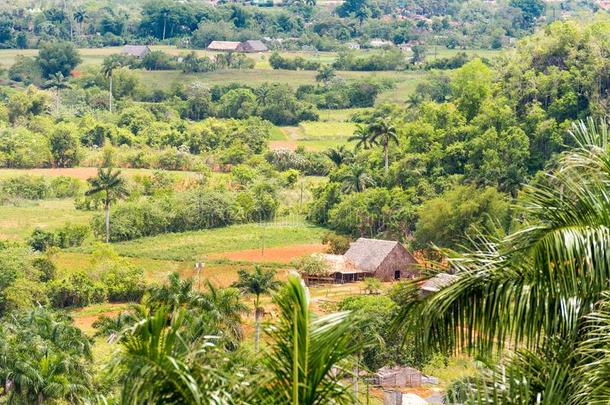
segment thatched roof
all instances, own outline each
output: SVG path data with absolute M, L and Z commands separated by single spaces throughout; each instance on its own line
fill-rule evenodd
M 454 282 L 457 278 L 457 276 L 446 273 L 439 273 L 433 277 L 423 282 L 420 287 L 421 290 L 429 292 L 436 292 L 449 285 Z
M 123 48 L 122 53 L 126 55 L 134 56 L 138 58 L 142 58 L 152 51 L 150 49 L 148 46 L 144 45 L 125 45 Z
M 264 52 L 269 51 L 267 47 L 262 41 L 258 40 L 249 40 L 242 42 L 239 47 L 239 50 L 245 52 Z
M 337 273 L 346 274 L 350 274 L 363 273 L 363 271 L 357 268 L 354 263 L 345 258 L 346 257 L 342 255 L 328 254 L 322 254 L 321 257 L 326 261 L 328 265 L 327 274 L 333 274 Z
M 207 49 L 209 50 L 224 51 L 237 51 L 239 46 L 241 43 L 240 42 L 232 41 L 213 41 L 208 45 Z
M 399 243 L 395 241 L 391 241 L 375 239 L 359 238 L 357 241 L 352 243 L 349 249 L 344 255 L 346 259 L 350 261 L 360 270 L 367 272 L 375 272 L 385 259 Z

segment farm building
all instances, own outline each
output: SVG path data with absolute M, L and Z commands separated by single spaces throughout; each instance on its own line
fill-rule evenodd
M 379 369 L 373 376 L 373 384 L 382 387 L 419 387 L 422 383 L 422 373 L 418 370 L 414 368 L 401 366 L 391 367 L 386 366 Z
M 241 43 L 236 41 L 212 41 L 208 46 L 206 49 L 212 51 L 224 51 L 226 52 L 236 51 L 240 50 L 238 49 Z
M 397 280 L 405 278 L 413 278 L 419 275 L 418 265 L 416 259 L 399 242 L 375 239 L 360 238 L 355 242 L 353 242 L 348 250 L 344 255 L 346 261 L 352 263 L 356 269 L 373 276 L 383 281 L 388 281 Z
M 252 53 L 267 52 L 268 50 L 267 46 L 261 41 L 259 40 L 248 40 L 241 43 L 238 48 L 238 51 L 250 53 Z
M 135 57 L 141 59 L 143 58 L 151 52 L 151 50 L 148 46 L 144 45 L 125 45 L 122 50 L 122 54 Z
M 355 242 L 353 242 L 347 252 L 343 255 L 336 255 L 326 254 L 321 256 L 328 266 L 326 274 L 308 275 L 303 275 L 307 284 L 318 283 L 345 283 L 358 281 L 368 277 L 375 277 L 383 281 L 389 281 L 415 277 L 419 275 L 419 267 L 417 261 L 399 242 L 364 238 L 360 238 Z
M 457 276 L 446 273 L 439 273 L 433 277 L 428 279 L 421 283 L 420 287 L 421 295 L 424 297 L 434 293 L 449 285 L 457 280 Z

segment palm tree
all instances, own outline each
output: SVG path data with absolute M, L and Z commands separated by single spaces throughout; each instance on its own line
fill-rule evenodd
M 383 118 L 380 118 L 369 126 L 369 130 L 372 135 L 371 138 L 372 142 L 382 145 L 384 150 L 384 166 L 386 174 L 389 172 L 389 145 L 392 141 L 398 144 L 399 140 L 395 126 L 388 120 Z
M 466 384 L 466 392 L 475 402 L 502 403 L 596 403 L 594 392 L 608 394 L 607 384 L 600 385 L 599 375 L 608 372 L 601 365 L 606 362 L 610 340 L 608 332 L 607 312 L 610 301 L 605 292 L 610 289 L 610 198 L 610 158 L 607 123 L 602 122 L 598 127 L 590 118 L 587 123 L 574 124 L 571 132 L 576 148 L 560 157 L 558 169 L 550 173 L 537 185 L 528 187 L 520 207 L 526 220 L 516 231 L 498 240 L 482 238 L 478 248 L 460 256 L 448 251 L 456 277 L 452 284 L 422 300 L 415 298 L 404 304 L 399 319 L 415 333 L 422 348 L 468 349 L 485 356 L 496 353 L 506 354 L 506 347 L 517 348 L 499 367 L 493 367 L 477 381 Z M 600 402 L 607 403 L 607 396 Z
M 19 403 L 38 404 L 60 402 L 75 403 L 88 396 L 91 385 L 91 377 L 87 365 L 92 360 L 89 340 L 79 329 L 70 324 L 71 321 L 41 308 L 37 308 L 24 313 L 15 313 L 2 324 L 0 336 L 0 379 L 8 403 Z
M 423 98 L 420 93 L 414 93 L 410 95 L 409 95 L 406 102 L 407 107 L 411 109 L 414 109 L 420 106 L 424 99 Z
M 354 164 L 349 167 L 348 172 L 343 175 L 341 179 L 343 183 L 342 186 L 342 191 L 347 193 L 354 192 L 360 192 L 364 191 L 367 187 L 375 185 L 375 181 L 368 173 L 365 167 L 359 164 Z
M 259 352 L 260 330 L 260 320 L 263 310 L 260 301 L 261 294 L 262 295 L 268 294 L 277 289 L 281 283 L 278 281 L 274 280 L 275 275 L 275 271 L 271 270 L 266 271 L 256 264 L 252 273 L 242 269 L 238 271 L 239 280 L 233 284 L 233 286 L 240 289 L 243 293 L 254 295 L 255 319 L 255 351 Z
M 60 71 L 51 75 L 49 79 L 43 84 L 43 88 L 48 89 L 54 89 L 56 102 L 55 110 L 58 111 L 60 106 L 60 90 L 63 89 L 70 88 L 70 84 L 69 84 L 64 76 Z
M 354 400 L 348 387 L 341 383 L 341 373 L 333 372 L 337 364 L 359 350 L 359 345 L 353 344 L 352 336 L 359 326 L 347 311 L 316 318 L 309 308 L 309 295 L 300 278 L 294 274 L 289 276 L 286 286 L 273 298 L 280 312 L 280 320 L 268 333 L 271 343 L 271 349 L 264 359 L 264 364 L 271 376 L 264 383 L 260 384 L 259 403 L 276 404 L 300 404 L 307 405 L 332 403 L 337 404 L 352 404 Z
M 199 316 L 191 314 L 184 308 L 171 309 L 161 305 L 153 315 L 137 323 L 124 333 L 124 337 L 121 341 L 121 350 L 111 363 L 112 369 L 121 384 L 121 403 L 130 404 L 143 403 L 198 404 L 210 403 L 210 399 L 214 398 L 214 403 L 247 403 L 244 399 L 251 389 L 252 382 L 244 376 L 248 374 L 237 361 L 239 355 L 228 352 L 216 345 L 215 331 L 209 329 L 202 333 Z
M 103 194 L 105 215 L 106 243 L 108 243 L 110 239 L 110 205 L 112 201 L 126 197 L 128 194 L 123 177 L 121 177 L 121 170 L 114 171 L 110 168 L 105 169 L 99 168 L 97 177 L 88 179 L 90 187 L 85 193 L 87 196 L 99 194 Z
M 83 29 L 83 25 L 85 20 L 88 16 L 86 10 L 85 10 L 81 8 L 75 11 L 73 15 L 74 20 L 79 24 L 79 35 L 81 35 L 82 37 Z
M 368 127 L 362 125 L 358 125 L 352 136 L 351 135 L 348 139 L 349 142 L 356 142 L 355 148 L 356 150 L 361 149 L 367 150 L 375 144 L 372 138 L 372 134 Z
M 342 145 L 336 148 L 329 148 L 325 153 L 326 155 L 337 167 L 350 160 L 352 156 L 351 152 L 346 149 L 344 145 Z
M 102 65 L 102 73 L 105 77 L 109 79 L 109 110 L 112 114 L 113 106 L 113 82 L 114 70 L 122 67 L 122 62 L 116 58 L 109 58 L 105 59 Z

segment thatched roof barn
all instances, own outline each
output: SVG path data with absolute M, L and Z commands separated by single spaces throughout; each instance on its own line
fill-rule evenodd
M 399 242 L 375 239 L 360 238 L 355 242 L 353 242 L 348 250 L 344 255 L 345 260 L 353 264 L 358 270 L 376 277 L 383 281 L 387 281 L 396 280 L 404 278 L 413 278 L 419 275 L 419 271 L 416 259 Z
M 151 49 L 148 46 L 144 45 L 125 45 L 122 50 L 122 54 L 135 57 L 141 59 L 143 58 L 150 53 L 151 53 Z
M 240 49 L 238 49 L 241 43 L 236 41 L 212 41 L 208 46 L 206 49 L 212 51 L 223 51 L 228 52 L 233 51 L 237 51 Z
M 261 41 L 259 40 L 248 40 L 241 43 L 238 48 L 238 51 L 250 53 L 252 53 L 267 52 L 268 50 L 267 46 Z

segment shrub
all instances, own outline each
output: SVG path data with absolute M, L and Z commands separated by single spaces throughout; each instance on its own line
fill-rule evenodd
M 328 275 L 329 269 L 328 263 L 326 261 L 321 255 L 317 254 L 313 254 L 304 256 L 295 263 L 295 267 L 300 274 L 312 275 L 319 276 L 323 276 Z
M 349 249 L 351 240 L 347 236 L 339 235 L 333 232 L 328 232 L 323 236 L 322 243 L 328 246 L 327 252 L 331 254 L 337 254 L 342 255 Z
M 55 231 L 46 231 L 40 228 L 36 228 L 33 232 L 28 241 L 28 243 L 33 250 L 44 252 L 45 251 L 52 247 L 66 248 L 80 246 L 84 241 L 89 233 L 89 227 L 85 225 L 67 224 Z
M 52 196 L 56 198 L 69 198 L 78 196 L 81 192 L 82 188 L 82 182 L 76 178 L 65 176 L 58 176 L 50 179 L 50 188 Z
M 99 283 L 95 283 L 89 276 L 82 272 L 78 272 L 61 279 L 54 280 L 48 284 L 47 292 L 51 304 L 56 308 L 77 307 L 90 305 L 94 303 L 105 302 L 107 294 L 105 286 Z
M 101 279 L 107 290 L 109 300 L 114 302 L 133 301 L 139 301 L 145 290 L 145 286 L 142 269 L 123 263 L 118 263 L 105 270 L 101 275 Z
M 51 195 L 50 187 L 46 179 L 42 176 L 20 175 L 22 176 L 11 177 L 4 180 L 0 181 L 0 191 L 10 197 L 32 200 L 37 200 L 47 198 Z
M 52 232 L 43 230 L 40 228 L 35 228 L 32 234 L 28 240 L 28 243 L 33 250 L 42 252 L 53 246 L 57 246 L 57 240 L 56 235 Z

